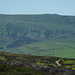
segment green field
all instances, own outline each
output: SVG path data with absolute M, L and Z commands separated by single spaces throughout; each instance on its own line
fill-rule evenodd
M 60 42 L 55 42 L 51 41 L 53 42 L 49 41 L 45 41 L 47 42 L 41 42 L 30 44 L 27 45 L 27 47 L 23 46 L 19 47 L 18 49 L 22 50 L 20 51 L 25 51 L 26 50 L 25 54 L 26 52 L 29 54 L 37 55 L 44 56 L 53 56 L 53 55 L 57 57 L 68 58 L 75 58 L 75 50 L 74 46 L 75 48 L 74 43 L 70 43 Z M 28 50 L 27 48 L 28 46 Z M 28 51 L 29 51 L 30 52 L 28 52 Z
M 57 42 L 49 41 L 43 41 L 45 42 L 40 42 L 28 44 L 25 44 L 19 47 L 11 48 L 6 49 L 6 52 L 11 52 L 12 50 L 12 53 L 24 54 L 31 55 L 46 56 L 52 56 L 66 58 L 75 58 L 75 48 L 74 43 L 58 42 L 56 41 Z M 3 51 L 3 50 L 2 49 L 2 51 Z M 5 50 L 4 49 L 4 51 L 5 51 Z

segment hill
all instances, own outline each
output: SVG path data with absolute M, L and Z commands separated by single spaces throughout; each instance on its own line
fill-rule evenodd
M 75 58 L 75 45 L 74 47 L 75 41 L 75 16 L 65 16 L 54 14 L 50 14 L 34 15 L 6 15 L 0 14 L 0 51 L 10 52 L 13 53 L 24 54 L 45 56 L 49 56 L 53 55 L 59 57 L 71 58 Z
M 73 59 L 68 59 L 62 58 L 64 59 L 61 58 L 46 56 L 35 56 L 27 55 L 17 54 L 13 54 L 2 52 L 0 52 L 0 75 L 11 75 L 9 74 L 14 75 L 12 74 L 17 75 L 36 75 L 34 74 L 39 75 L 74 75 L 75 73 L 75 60 Z M 61 66 L 57 65 L 59 64 L 56 64 L 56 61 L 59 61 L 60 58 L 61 60 L 60 62 L 57 62 L 61 64 Z

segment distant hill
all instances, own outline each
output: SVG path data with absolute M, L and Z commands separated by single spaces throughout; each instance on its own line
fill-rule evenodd
M 25 54 L 36 55 L 40 55 L 49 56 L 54 55 L 60 57 L 68 57 L 75 58 L 75 53 L 74 55 L 75 49 L 75 45 L 74 47 L 75 41 L 75 16 L 64 16 L 56 14 L 50 14 L 34 15 L 6 15 L 0 14 L 0 51 L 4 51 L 14 53 Z

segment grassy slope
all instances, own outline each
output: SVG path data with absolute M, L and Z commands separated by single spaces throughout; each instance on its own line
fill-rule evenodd
M 23 45 L 19 47 L 6 49 L 7 52 L 11 52 L 12 50 L 12 53 L 19 53 L 23 54 L 27 54 L 31 55 L 29 54 L 34 55 L 47 56 L 53 56 L 54 53 L 54 56 L 58 57 L 67 58 L 75 58 L 75 48 L 74 43 L 69 43 L 61 42 L 55 41 L 57 42 L 53 41 L 55 42 L 51 41 L 46 41 L 44 42 L 40 42 L 28 44 Z M 4 49 L 4 51 L 5 51 L 5 50 Z
M 48 14 L 44 15 L 11 15 L 13 16 L 9 15 L 0 15 L 0 51 L 4 51 L 13 53 L 28 54 L 40 55 L 47 56 L 52 56 L 53 53 L 55 56 L 68 58 L 75 58 L 74 51 L 75 53 L 74 43 L 75 45 L 75 17 L 71 16 L 65 16 L 55 15 L 57 14 L 53 15 L 49 15 Z M 36 41 L 35 44 L 31 39 L 38 40 L 43 40 L 39 42 Z M 30 41 L 26 41 L 27 39 L 26 37 L 32 38 L 28 40 L 30 40 Z M 16 44 L 12 42 L 15 42 L 15 40 L 16 42 Z M 33 42 L 31 43 L 30 43 L 31 40 Z M 15 44 L 15 47 L 12 46 Z M 17 39 L 19 40 L 17 41 L 16 41 Z M 28 45 L 27 42 L 29 42 Z M 9 49 L 8 47 L 9 45 Z
M 24 67 L 18 66 L 13 66 L 4 64 L 0 64 L 0 75 L 46 75 L 42 73 L 32 69 Z
M 37 65 L 51 65 L 55 67 L 59 67 L 59 66 L 55 65 L 56 63 L 55 63 L 57 60 L 59 60 L 59 57 L 50 57 L 50 56 L 31 56 L 32 55 L 10 54 L 10 53 L 0 52 L 0 61 L 7 61 L 9 62 L 12 61 L 13 62 L 15 61 L 15 62 L 18 61 L 18 62 L 21 61 L 21 62 L 25 62 L 29 64 L 37 64 Z M 62 64 L 62 66 L 60 66 L 60 68 L 68 68 L 69 69 L 69 68 L 75 70 L 75 59 L 69 59 L 67 58 L 66 59 L 64 58 L 62 59 L 62 61 L 59 63 Z M 19 72 L 18 70 L 20 68 L 21 71 L 20 72 L 22 71 L 22 69 L 23 69 L 23 73 L 24 71 L 26 72 L 27 71 L 29 72 L 29 71 L 33 71 L 35 73 L 36 72 L 30 69 L 28 70 L 28 68 L 22 68 L 17 66 L 9 66 L 7 67 L 7 65 L 4 66 L 5 68 L 3 68 L 4 70 L 8 70 L 8 72 L 9 72 L 13 70 L 14 73 L 16 71 L 16 73 Z M 0 67 L 0 69 L 3 67 Z M 0 66 L 2 66 L 1 64 Z M 2 71 L 0 70 L 0 72 Z M 7 68 L 5 69 L 5 68 Z M 11 63 L 12 64 L 12 63 Z M 8 69 L 9 68 L 9 69 Z M 27 70 L 26 70 L 27 69 Z

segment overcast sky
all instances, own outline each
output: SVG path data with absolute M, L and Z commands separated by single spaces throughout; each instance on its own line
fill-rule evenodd
M 74 15 L 75 17 L 75 0 L 0 0 L 0 14 L 52 14 L 67 15 Z

